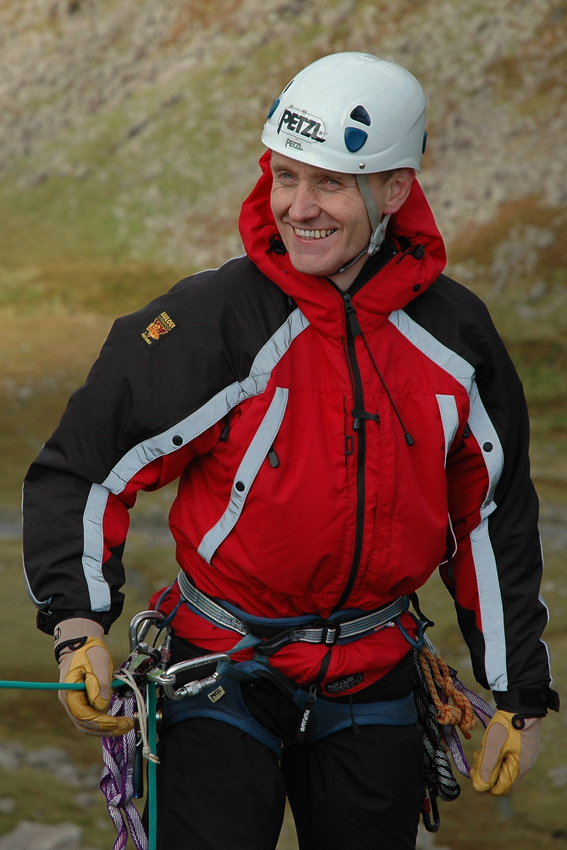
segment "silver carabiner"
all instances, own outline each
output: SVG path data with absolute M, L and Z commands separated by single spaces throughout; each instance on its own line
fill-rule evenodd
M 178 700 L 188 696 L 197 696 L 206 688 L 215 685 L 221 676 L 217 669 L 211 676 L 189 682 L 177 690 L 173 689 L 178 674 L 217 662 L 217 667 L 222 660 L 231 663 L 230 655 L 226 653 L 214 653 L 206 656 L 201 656 L 176 663 L 168 668 L 165 672 L 154 670 L 147 674 L 148 679 L 162 687 L 166 696 L 171 699 Z
M 129 630 L 129 636 L 130 652 L 133 652 L 141 642 L 143 642 L 153 622 L 163 621 L 166 615 L 161 612 L 153 610 L 148 610 L 137 614 L 131 619 Z

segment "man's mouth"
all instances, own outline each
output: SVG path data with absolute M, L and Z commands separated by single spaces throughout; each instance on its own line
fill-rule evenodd
M 335 229 L 310 230 L 305 230 L 295 227 L 294 226 L 294 231 L 296 235 L 302 238 L 307 239 L 322 239 L 327 237 L 333 234 L 337 230 Z

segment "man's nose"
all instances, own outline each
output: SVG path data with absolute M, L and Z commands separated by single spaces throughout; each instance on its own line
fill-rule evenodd
M 295 222 L 303 221 L 314 218 L 319 214 L 320 210 L 313 187 L 301 182 L 295 187 L 292 202 L 288 212 L 290 216 Z

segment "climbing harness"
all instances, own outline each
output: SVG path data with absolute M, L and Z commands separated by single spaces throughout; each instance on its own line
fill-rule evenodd
M 438 798 L 448 801 L 457 798 L 461 790 L 452 772 L 447 752 L 451 753 L 458 771 L 468 776 L 468 767 L 456 729 L 469 738 L 478 716 L 485 727 L 494 711 L 486 702 L 466 688 L 438 655 L 424 631 L 433 623 L 422 615 L 415 593 L 410 599 L 419 616 L 412 614 L 418 631 L 414 639 L 399 620 L 409 607 L 410 597 L 403 597 L 372 613 L 356 609 L 338 611 L 326 620 L 305 616 L 275 619 L 252 616 L 226 602 L 211 598 L 197 589 L 183 572 L 174 583 L 162 593 L 155 610 L 136 614 L 130 626 L 130 655 L 116 674 L 125 683 L 114 696 L 110 713 L 133 715 L 137 689 L 139 731 L 117 739 L 105 739 L 105 772 L 102 785 L 118 835 L 113 850 L 123 850 L 129 824 L 136 850 L 155 850 L 157 813 L 155 784 L 156 688 L 161 692 L 159 717 L 162 732 L 190 716 L 218 718 L 246 732 L 279 756 L 282 739 L 262 725 L 251 713 L 242 696 L 240 684 L 267 678 L 285 692 L 298 709 L 299 724 L 295 743 L 312 743 L 341 729 L 367 724 L 416 725 L 423 739 L 426 793 L 422 813 L 426 829 L 435 833 L 439 827 Z M 391 701 L 348 704 L 318 697 L 327 664 L 323 663 L 317 681 L 307 689 L 301 687 L 270 665 L 270 656 L 291 643 L 301 642 L 326 646 L 329 652 L 334 644 L 350 642 L 392 624 L 398 627 L 412 648 L 415 672 L 414 692 L 407 697 Z M 192 658 L 171 665 L 171 621 L 182 604 L 222 628 L 237 634 L 240 638 L 231 650 Z M 146 844 L 132 799 L 143 795 L 141 761 L 148 757 L 148 791 L 149 833 Z M 167 616 L 159 608 L 177 582 L 180 590 L 180 600 Z M 142 691 L 146 695 L 149 740 L 144 735 Z M 254 651 L 251 659 L 235 662 L 231 656 L 245 649 Z M 145 640 L 152 625 L 159 631 L 152 647 Z M 155 645 L 163 637 L 160 647 Z
M 213 600 L 198 591 L 182 573 L 178 580 L 182 594 L 178 606 L 166 617 L 158 608 L 173 586 L 163 593 L 154 610 L 138 613 L 129 625 L 130 654 L 116 675 L 122 683 L 112 697 L 110 713 L 134 716 L 134 704 L 137 700 L 139 729 L 119 738 L 103 739 L 105 769 L 101 786 L 118 835 L 113 850 L 121 850 L 126 845 L 128 825 L 137 850 L 155 850 L 156 834 L 155 746 L 156 710 L 156 686 L 161 689 L 160 714 L 163 730 L 185 718 L 194 716 L 219 718 L 244 730 L 279 755 L 282 741 L 252 716 L 242 698 L 240 684 L 267 677 L 287 691 L 300 712 L 297 742 L 314 741 L 345 727 L 368 724 L 411 725 L 418 719 L 413 695 L 394 701 L 348 705 L 317 699 L 318 682 L 305 690 L 270 666 L 269 656 L 290 643 L 301 642 L 324 645 L 329 649 L 337 643 L 349 642 L 393 623 L 407 610 L 409 601 L 405 596 L 374 612 L 355 610 L 337 612 L 329 621 L 307 616 L 274 620 L 250 616 L 230 605 Z M 182 603 L 214 623 L 239 635 L 240 639 L 230 651 L 190 659 L 171 665 L 171 632 L 169 624 Z M 140 762 L 145 755 L 148 759 L 148 835 L 146 840 L 132 799 L 142 796 Z M 178 678 L 215 665 L 213 673 L 178 686 Z M 146 638 L 152 625 L 165 636 L 160 647 L 148 645 Z M 254 649 L 254 659 L 234 663 L 231 656 L 244 649 Z M 147 704 L 148 743 L 144 746 L 143 697 Z

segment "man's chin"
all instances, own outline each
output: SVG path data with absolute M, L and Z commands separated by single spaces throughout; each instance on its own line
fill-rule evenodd
M 308 258 L 300 256 L 294 256 L 294 253 L 290 252 L 289 256 L 292 265 L 296 271 L 304 274 L 321 277 L 329 276 L 335 272 L 340 265 L 329 262 L 328 257 L 323 261 L 312 258 Z

